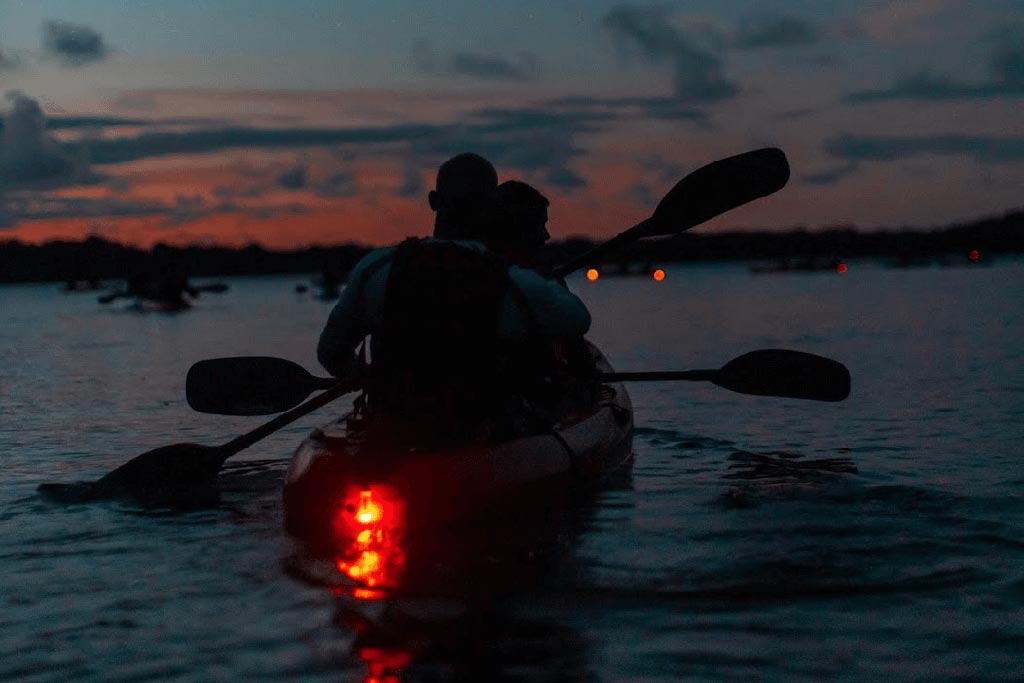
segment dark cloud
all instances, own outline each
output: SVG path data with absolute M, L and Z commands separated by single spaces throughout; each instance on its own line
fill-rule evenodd
M 90 159 L 95 163 L 122 163 L 150 157 L 178 154 L 193 154 L 213 152 L 233 148 L 293 148 L 351 144 L 374 144 L 399 143 L 442 134 L 451 126 L 435 125 L 399 125 L 379 128 L 356 128 L 266 129 L 231 127 L 174 132 L 151 132 L 132 137 L 94 140 L 87 143 Z
M 108 55 L 109 51 L 101 35 L 94 30 L 86 26 L 57 20 L 50 20 L 43 23 L 43 48 L 49 54 L 57 58 L 67 66 L 79 66 L 104 59 Z
M 816 173 L 808 174 L 801 176 L 800 179 L 804 184 L 822 186 L 835 184 L 856 171 L 860 167 L 855 163 L 845 164 Z
M 339 170 L 334 172 L 322 181 L 316 184 L 316 190 L 318 194 L 322 196 L 339 198 L 355 196 L 358 192 L 355 175 L 349 171 L 343 170 Z
M 743 19 L 737 28 L 736 46 L 741 49 L 749 49 L 802 46 L 814 44 L 818 39 L 817 30 L 809 23 L 790 16 L 775 14 L 763 14 Z
M 995 48 L 988 61 L 990 80 L 978 83 L 965 83 L 944 75 L 935 75 L 928 72 L 922 72 L 901 78 L 894 86 L 886 89 L 854 92 L 845 97 L 844 101 L 854 104 L 893 100 L 941 101 L 1018 97 L 1024 94 L 1024 44 L 1018 35 L 1008 33 L 997 40 Z
M 514 62 L 497 55 L 468 52 L 458 52 L 451 58 L 450 67 L 450 73 L 469 76 L 483 80 L 526 81 L 536 80 L 539 75 L 539 61 L 533 55 L 522 52 Z
M 734 97 L 739 91 L 738 87 L 724 76 L 721 58 L 709 49 L 700 46 L 690 37 L 671 22 L 671 16 L 667 7 L 624 5 L 613 8 L 602 20 L 602 24 L 617 41 L 625 53 L 637 52 L 652 63 L 667 63 L 673 66 L 673 90 L 676 98 L 681 101 L 694 104 L 706 104 Z
M 824 144 L 825 151 L 833 157 L 854 163 L 865 161 L 890 161 L 923 155 L 945 155 L 969 157 L 981 163 L 1004 163 L 1024 160 L 1024 137 L 975 136 L 950 134 L 926 136 L 864 136 L 842 135 L 827 139 Z
M 1000 82 L 996 81 L 977 84 L 961 83 L 949 77 L 923 72 L 903 78 L 890 88 L 855 92 L 844 97 L 844 101 L 851 104 L 859 104 L 883 101 L 901 100 L 938 101 L 985 99 L 1024 95 L 1024 83 Z
M 303 165 L 299 165 L 285 171 L 277 177 L 276 184 L 280 187 L 291 190 L 306 188 L 307 180 L 307 168 Z
M 998 82 L 1024 90 L 1024 45 L 1020 42 L 1006 43 L 999 46 L 990 59 L 990 68 Z
M 467 51 L 457 51 L 451 54 L 437 55 L 427 41 L 420 41 L 413 49 L 413 60 L 418 70 L 424 73 L 440 74 L 469 77 L 480 80 L 497 81 L 533 81 L 539 77 L 541 69 L 539 60 L 531 53 L 521 52 L 513 60 L 498 54 Z
M 71 152 L 47 134 L 45 116 L 38 102 L 18 92 L 9 92 L 7 98 L 12 102 L 12 110 L 3 118 L 3 127 L 0 133 L 0 189 L 32 184 L 68 181 L 74 177 L 80 166 Z
M 109 198 L 59 197 L 34 194 L 7 196 L 0 199 L 0 210 L 10 216 L 15 222 L 23 220 L 38 220 L 72 218 L 90 218 L 159 215 L 169 214 L 173 208 L 158 202 Z
M 593 97 L 567 97 L 546 103 L 551 107 L 563 107 L 566 111 L 579 115 L 601 115 L 607 120 L 635 120 L 639 118 L 680 121 L 689 121 L 703 124 L 707 124 L 707 115 L 700 110 L 684 104 L 673 98 L 659 97 L 644 98 L 638 97 L 603 98 Z

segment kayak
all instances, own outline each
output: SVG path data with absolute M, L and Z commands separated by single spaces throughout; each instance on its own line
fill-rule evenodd
M 493 443 L 481 443 L 434 451 L 392 446 L 371 437 L 352 414 L 346 414 L 310 434 L 293 453 L 285 479 L 284 498 L 285 528 L 309 547 L 325 551 L 335 559 L 338 569 L 365 586 L 395 585 L 417 539 L 429 537 L 439 529 L 486 529 L 494 521 L 493 529 L 553 506 L 555 500 L 582 490 L 594 490 L 612 474 L 626 470 L 632 463 L 633 412 L 629 396 L 623 384 L 602 384 L 593 404 L 567 417 L 547 431 Z M 596 347 L 590 347 L 599 371 L 610 372 L 611 366 Z M 429 552 L 435 556 L 440 548 L 434 542 Z
M 143 313 L 160 312 L 178 312 L 190 309 L 192 306 L 189 302 L 183 299 L 173 300 L 159 300 L 143 298 L 138 298 L 125 309 L 135 312 Z

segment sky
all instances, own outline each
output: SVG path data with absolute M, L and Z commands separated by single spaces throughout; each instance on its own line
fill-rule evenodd
M 433 218 L 425 199 L 440 163 L 457 152 L 474 151 L 493 161 L 501 179 L 522 179 L 551 199 L 549 230 L 555 236 L 609 237 L 644 219 L 679 178 L 716 159 L 767 145 L 784 149 L 792 167 L 791 181 L 781 192 L 716 218 L 698 231 L 932 228 L 1024 207 L 1024 3 L 1019 0 L 760 0 L 703 0 L 635 4 L 612 1 L 374 0 L 0 0 L 0 238 L 36 243 L 97 235 L 127 244 L 259 244 L 276 249 L 348 242 L 379 245 L 430 232 Z

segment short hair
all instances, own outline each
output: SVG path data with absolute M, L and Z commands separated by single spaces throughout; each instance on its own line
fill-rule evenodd
M 487 241 L 490 247 L 499 251 L 509 248 L 520 248 L 533 249 L 541 247 L 549 236 L 541 223 L 537 220 L 542 210 L 546 210 L 550 203 L 548 199 L 534 187 L 524 182 L 516 180 L 508 180 L 497 188 L 495 212 L 488 229 Z
M 497 174 L 492 164 L 481 156 L 474 153 L 467 152 L 458 154 L 444 162 L 439 168 L 436 180 L 436 189 L 438 193 L 453 198 L 459 197 L 469 194 L 493 192 L 497 185 Z

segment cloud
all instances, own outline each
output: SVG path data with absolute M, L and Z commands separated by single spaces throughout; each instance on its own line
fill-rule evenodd
M 833 157 L 855 163 L 863 161 L 891 161 L 924 155 L 944 155 L 968 157 L 980 163 L 1006 163 L 1024 161 L 1024 137 L 996 136 L 977 136 L 949 134 L 926 136 L 866 136 L 840 135 L 827 139 L 824 144 L 825 151 Z
M 799 178 L 804 184 L 821 186 L 837 184 L 841 180 L 850 175 L 858 170 L 859 165 L 855 163 L 849 163 L 838 166 L 816 173 L 803 175 Z
M 104 59 L 108 55 L 109 51 L 101 35 L 87 26 L 56 20 L 50 20 L 43 23 L 43 47 L 46 52 L 55 57 L 67 66 L 79 66 Z
M 74 156 L 63 146 L 47 134 L 45 116 L 37 101 L 13 90 L 6 95 L 12 104 L 12 110 L 3 118 L 3 126 L 0 132 L 0 189 L 38 183 L 68 181 L 74 177 L 80 165 L 76 163 Z
M 1024 90 L 1024 30 L 1019 30 L 1004 37 L 996 48 L 989 62 L 990 69 L 995 80 L 1010 87 L 1015 87 Z
M 694 104 L 706 104 L 734 97 L 739 91 L 738 86 L 724 76 L 721 58 L 709 47 L 700 45 L 684 31 L 674 24 L 667 8 L 654 6 L 621 5 L 610 10 L 602 20 L 602 25 L 616 39 L 624 53 L 638 51 L 642 57 L 655 64 L 669 63 L 673 69 L 673 92 L 679 101 Z M 704 37 L 714 44 L 717 40 L 717 36 L 706 33 Z
M 1024 83 L 988 82 L 974 84 L 959 82 L 951 77 L 922 72 L 901 79 L 893 86 L 889 88 L 854 92 L 844 97 L 843 101 L 852 104 L 861 104 L 874 102 L 898 100 L 934 101 L 945 101 L 998 98 L 1024 95 Z
M 399 143 L 442 134 L 450 126 L 423 124 L 351 128 L 289 128 L 285 129 L 229 127 L 172 132 L 168 131 L 144 133 L 133 137 L 94 140 L 84 143 L 88 148 L 90 159 L 95 163 L 123 163 L 144 158 L 177 154 L 200 154 L 235 148 L 291 148 L 354 144 L 374 144 Z
M 855 104 L 896 100 L 941 101 L 1003 98 L 1024 96 L 1024 49 L 1019 34 L 1015 40 L 1013 33 L 1007 33 L 999 39 L 988 61 L 990 80 L 978 83 L 964 83 L 945 75 L 936 75 L 926 71 L 903 77 L 892 87 L 878 90 L 858 91 L 844 97 L 845 102 Z
M 441 56 L 436 55 L 429 43 L 421 40 L 414 48 L 413 61 L 419 71 L 428 73 L 470 77 L 478 80 L 516 82 L 534 81 L 539 77 L 541 69 L 540 62 L 536 56 L 527 52 L 521 52 L 513 59 L 494 53 L 486 53 L 467 51 L 459 51 Z
M 881 43 L 902 45 L 911 42 L 919 42 L 931 40 L 941 32 L 941 23 L 943 16 L 948 10 L 961 4 L 959 0 L 893 0 L 881 6 L 875 6 L 856 17 L 848 27 L 846 33 L 857 38 L 864 38 Z
M 707 124 L 707 116 L 701 110 L 680 102 L 674 98 L 664 97 L 627 97 L 609 98 L 573 96 L 554 100 L 547 103 L 549 107 L 562 107 L 579 115 L 588 114 L 604 116 L 606 120 L 634 120 L 638 118 L 680 121 L 684 120 L 703 124 Z
M 773 48 L 811 45 L 818 41 L 818 33 L 810 23 L 793 17 L 777 14 L 761 14 L 741 20 L 737 30 L 736 46 L 741 49 Z
M 303 165 L 299 165 L 285 171 L 278 176 L 275 183 L 282 188 L 292 190 L 305 188 L 307 184 L 307 168 Z
M 358 189 L 355 176 L 352 172 L 344 170 L 338 170 L 333 173 L 316 185 L 316 191 L 320 196 L 331 197 L 350 197 L 354 196 L 358 193 Z
M 539 72 L 539 62 L 536 57 L 528 53 L 521 53 L 514 62 L 499 56 L 493 55 L 469 52 L 458 52 L 452 57 L 450 69 L 452 73 L 469 76 L 484 80 L 528 81 L 537 79 Z

